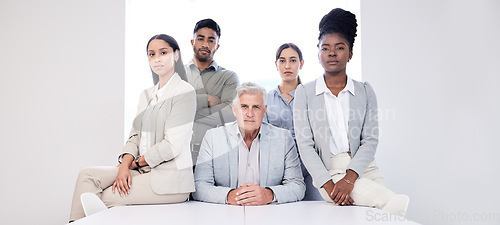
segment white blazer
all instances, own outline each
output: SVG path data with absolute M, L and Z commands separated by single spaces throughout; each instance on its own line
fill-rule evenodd
M 154 143 L 145 154 L 145 160 L 151 168 L 151 185 L 154 192 L 158 194 L 164 194 L 187 193 L 194 191 L 194 180 L 190 148 L 190 143 L 193 131 L 192 130 L 196 109 L 196 96 L 194 88 L 186 82 L 182 80 L 176 73 L 166 85 L 168 89 L 158 101 L 151 114 L 149 127 L 152 128 L 151 143 Z M 142 116 L 151 99 L 151 95 L 154 90 L 152 86 L 141 93 L 137 115 L 133 122 L 133 126 L 128 139 L 122 153 L 128 153 L 138 157 L 141 136 Z

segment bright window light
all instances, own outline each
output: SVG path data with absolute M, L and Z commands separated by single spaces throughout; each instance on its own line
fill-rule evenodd
M 317 56 L 318 32 L 318 25 L 321 18 L 333 8 L 341 8 L 355 13 L 358 21 L 358 35 L 356 39 L 353 58 L 348 65 L 347 72 L 350 77 L 361 81 L 361 52 L 360 0 L 291 0 L 287 1 L 263 0 L 246 1 L 210 0 L 167 1 L 162 0 L 127 0 L 126 4 L 125 73 L 125 137 L 128 137 L 132 122 L 135 116 L 140 92 L 153 85 L 150 71 L 146 54 L 146 44 L 151 37 L 157 34 L 167 34 L 175 38 L 180 46 L 183 63 L 189 62 L 193 56 L 193 50 L 190 41 L 193 37 L 194 24 L 201 19 L 210 18 L 214 19 L 221 28 L 220 48 L 215 54 L 214 59 L 219 65 L 237 73 L 241 82 L 250 81 L 260 84 L 268 90 L 275 88 L 280 82 L 280 77 L 274 64 L 276 49 L 282 44 L 288 42 L 296 43 L 302 51 L 305 63 L 299 74 L 304 83 L 311 81 L 322 75 L 323 71 Z

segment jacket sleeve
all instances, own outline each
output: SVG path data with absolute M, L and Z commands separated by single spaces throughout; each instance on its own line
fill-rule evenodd
M 173 97 L 172 102 L 171 111 L 165 122 L 164 137 L 162 141 L 152 145 L 145 154 L 145 159 L 149 166 L 153 168 L 157 166 L 162 162 L 171 160 L 180 154 L 183 150 L 186 143 L 189 143 L 192 136 L 192 130 L 194 118 L 196 110 L 196 95 L 194 89 L 190 86 L 186 85 L 186 89 Z
M 300 156 L 306 168 L 313 178 L 313 185 L 317 188 L 321 187 L 332 178 L 331 177 L 315 147 L 318 146 L 315 142 L 314 137 L 314 131 L 312 130 L 310 118 L 315 119 L 314 115 L 310 116 L 309 114 L 314 112 L 310 110 L 306 90 L 302 84 L 297 87 L 294 105 L 294 126 L 296 139 L 299 150 Z M 324 150 L 328 152 L 328 149 Z
M 213 127 L 224 124 L 228 122 L 235 121 L 235 118 L 232 112 L 231 105 L 233 100 L 236 95 L 236 88 L 239 84 L 239 80 L 235 72 L 227 71 L 231 73 L 230 77 L 224 82 L 223 87 L 220 98 L 221 102 L 220 104 L 209 107 L 205 104 L 198 106 L 204 106 L 197 109 L 196 118 L 196 122 L 205 124 L 209 125 Z M 206 103 L 206 94 L 204 94 L 204 100 Z
M 134 157 L 139 155 L 140 133 L 140 132 L 138 124 L 137 116 L 136 117 L 133 122 L 131 130 L 128 138 L 122 151 L 122 155 L 126 154 L 130 154 L 134 156 Z M 146 102 L 147 102 L 147 96 L 148 94 L 146 89 L 145 91 L 141 92 L 141 94 L 139 98 L 139 103 L 137 109 L 137 115 L 143 115 L 139 111 L 141 107 L 140 106 Z
M 192 195 L 195 200 L 214 203 L 225 204 L 227 196 L 231 188 L 227 187 L 220 186 L 216 186 L 215 182 L 214 165 L 213 163 L 214 161 L 213 149 L 214 139 L 217 135 L 214 136 L 214 130 L 208 130 L 203 139 L 199 154 L 197 159 L 197 163 L 194 174 L 195 184 L 196 191 Z M 220 142 L 220 136 L 219 139 Z
M 283 130 L 286 141 L 284 164 L 284 173 L 282 183 L 281 185 L 269 186 L 269 187 L 273 192 L 275 196 L 278 203 L 283 203 L 299 201 L 303 199 L 305 192 L 306 187 L 304 181 L 296 147 L 295 148 L 295 143 L 290 132 L 287 130 Z
M 351 162 L 348 167 L 350 169 L 354 171 L 359 175 L 362 175 L 368 166 L 374 159 L 378 143 L 379 131 L 377 109 L 377 101 L 375 93 L 373 89 L 369 83 L 365 82 L 364 86 L 366 94 L 366 111 L 364 121 L 361 122 L 362 126 L 360 137 L 360 145 L 356 153 L 353 157 Z

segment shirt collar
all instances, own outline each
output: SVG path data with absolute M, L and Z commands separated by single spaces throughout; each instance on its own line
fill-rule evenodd
M 355 92 L 353 80 L 348 77 L 347 79 L 347 83 L 345 88 L 343 89 L 349 91 L 354 97 L 355 93 Z
M 215 60 L 211 61 L 213 62 L 205 69 L 207 69 L 211 68 L 215 71 L 219 70 L 219 67 Z M 194 68 L 198 68 L 195 62 L 194 63 L 194 59 L 191 59 L 189 63 L 188 64 L 189 68 L 193 69 Z
M 236 123 L 236 127 L 235 125 L 236 133 L 236 134 L 239 140 L 243 141 L 243 137 L 241 133 L 238 124 L 237 126 L 237 121 Z M 258 135 L 257 133 L 256 139 L 259 139 L 260 140 L 262 129 L 262 124 L 260 128 L 259 127 Z
M 163 87 L 159 89 L 159 83 L 154 86 L 153 91 L 151 95 L 151 98 L 155 98 L 155 95 L 159 99 L 161 98 L 168 88 L 167 87 L 171 82 L 172 78 L 178 73 L 174 73 L 174 74 L 167 82 Z
M 319 95 L 325 92 L 330 92 L 330 91 L 327 87 L 324 78 L 324 76 L 320 76 L 316 81 L 316 95 Z M 355 95 L 354 86 L 353 80 L 348 77 L 347 78 L 347 83 L 343 90 L 341 92 L 345 90 L 350 92 L 353 95 Z
M 276 94 L 280 95 L 281 93 L 279 87 L 279 85 L 274 89 L 273 90 L 275 93 Z M 288 93 L 293 97 L 295 96 L 295 93 L 296 89 L 293 90 Z
M 316 95 L 319 95 L 326 92 L 329 92 L 329 90 L 326 85 L 324 78 L 324 76 L 321 76 L 317 78 L 316 83 Z
M 273 94 L 273 95 L 277 97 L 282 96 L 281 91 L 280 93 L 279 84 L 276 88 L 271 91 Z M 295 94 L 296 89 L 293 90 L 288 93 L 292 96 L 292 100 L 293 98 L 294 100 Z
M 271 93 L 272 91 L 273 95 L 277 95 L 276 96 L 280 94 L 279 86 L 276 87 L 276 88 L 270 91 Z

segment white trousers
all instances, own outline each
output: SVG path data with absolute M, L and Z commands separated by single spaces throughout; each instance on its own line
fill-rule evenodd
M 374 207 L 381 209 L 397 194 L 386 188 L 383 178 L 380 174 L 375 161 L 372 161 L 366 170 L 356 181 L 352 192 L 350 196 L 354 201 L 356 205 Z M 336 183 L 346 175 L 346 171 L 351 160 L 351 156 L 347 153 L 342 153 L 331 157 L 331 167 L 330 172 L 332 181 Z M 328 195 L 325 189 L 321 188 L 319 190 L 325 201 L 329 202 L 333 202 L 331 198 Z
M 81 202 L 80 195 L 87 192 L 95 193 L 104 203 L 108 208 L 114 206 L 140 204 L 151 204 L 174 203 L 183 202 L 187 200 L 190 193 L 168 194 L 160 195 L 155 193 L 152 189 L 151 184 L 151 173 L 137 170 L 130 170 L 132 178 L 132 183 L 129 195 L 121 197 L 116 189 L 114 194 L 111 187 L 115 180 L 118 174 L 118 167 L 89 167 L 80 171 L 76 184 L 71 209 L 70 220 L 76 220 L 84 217 L 85 216 Z

